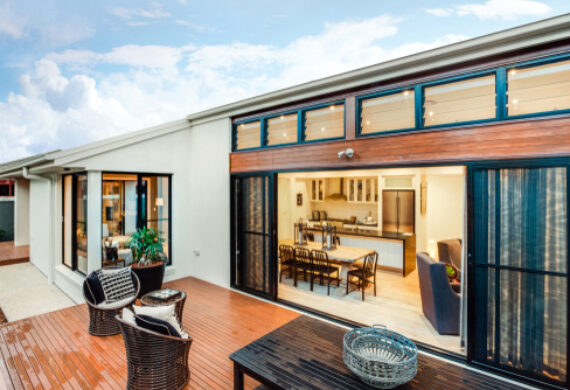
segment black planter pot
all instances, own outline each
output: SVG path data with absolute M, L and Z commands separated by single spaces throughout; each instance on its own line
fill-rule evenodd
M 131 266 L 131 270 L 136 274 L 139 279 L 140 283 L 140 292 L 137 298 L 141 297 L 147 293 L 152 291 L 161 289 L 164 276 L 165 268 L 165 263 L 161 263 L 143 267 Z

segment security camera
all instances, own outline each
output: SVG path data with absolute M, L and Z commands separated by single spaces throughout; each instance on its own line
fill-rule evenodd
M 344 157 L 345 157 L 348 159 L 349 159 L 353 158 L 354 154 L 354 152 L 352 148 L 348 148 L 345 150 L 341 151 L 337 153 L 338 158 L 340 159 Z

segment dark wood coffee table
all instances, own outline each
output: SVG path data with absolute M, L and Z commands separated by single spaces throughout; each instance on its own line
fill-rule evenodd
M 343 361 L 343 338 L 347 330 L 338 326 L 306 316 L 301 316 L 230 355 L 230 359 L 234 362 L 234 389 L 240 390 L 244 389 L 244 373 L 271 389 L 353 390 L 364 389 L 373 389 L 362 382 L 348 370 Z M 419 353 L 418 360 L 418 373 L 412 381 L 397 388 L 400 389 L 470 389 L 487 390 L 498 389 L 505 390 L 522 388 L 494 377 L 490 377 L 457 365 Z
M 179 323 L 182 327 L 182 315 L 185 303 L 187 296 L 185 292 L 181 290 L 174 290 L 180 292 L 181 294 L 177 296 L 167 300 L 160 300 L 154 299 L 150 296 L 154 291 L 149 292 L 141 297 L 141 304 L 145 306 L 164 306 L 168 305 L 175 304 L 175 313 Z

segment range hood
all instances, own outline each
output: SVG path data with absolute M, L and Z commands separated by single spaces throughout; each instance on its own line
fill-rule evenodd
M 339 187 L 338 191 L 333 193 L 325 198 L 325 200 L 330 201 L 345 201 L 347 200 L 347 196 L 346 195 L 345 196 L 343 191 L 344 187 L 344 180 L 343 178 L 339 178 Z M 330 179 L 329 182 L 335 181 L 335 179 Z

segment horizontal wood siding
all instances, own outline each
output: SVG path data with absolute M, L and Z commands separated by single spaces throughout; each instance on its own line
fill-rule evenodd
M 418 164 L 432 164 L 503 159 L 570 156 L 570 116 L 565 116 L 476 125 L 447 129 L 427 130 L 355 139 L 265 149 L 247 152 L 238 152 L 230 154 L 230 169 L 231 173 L 299 169 L 354 168 L 372 166 L 388 166 Z M 351 160 L 337 158 L 337 151 L 353 147 L 355 154 Z

